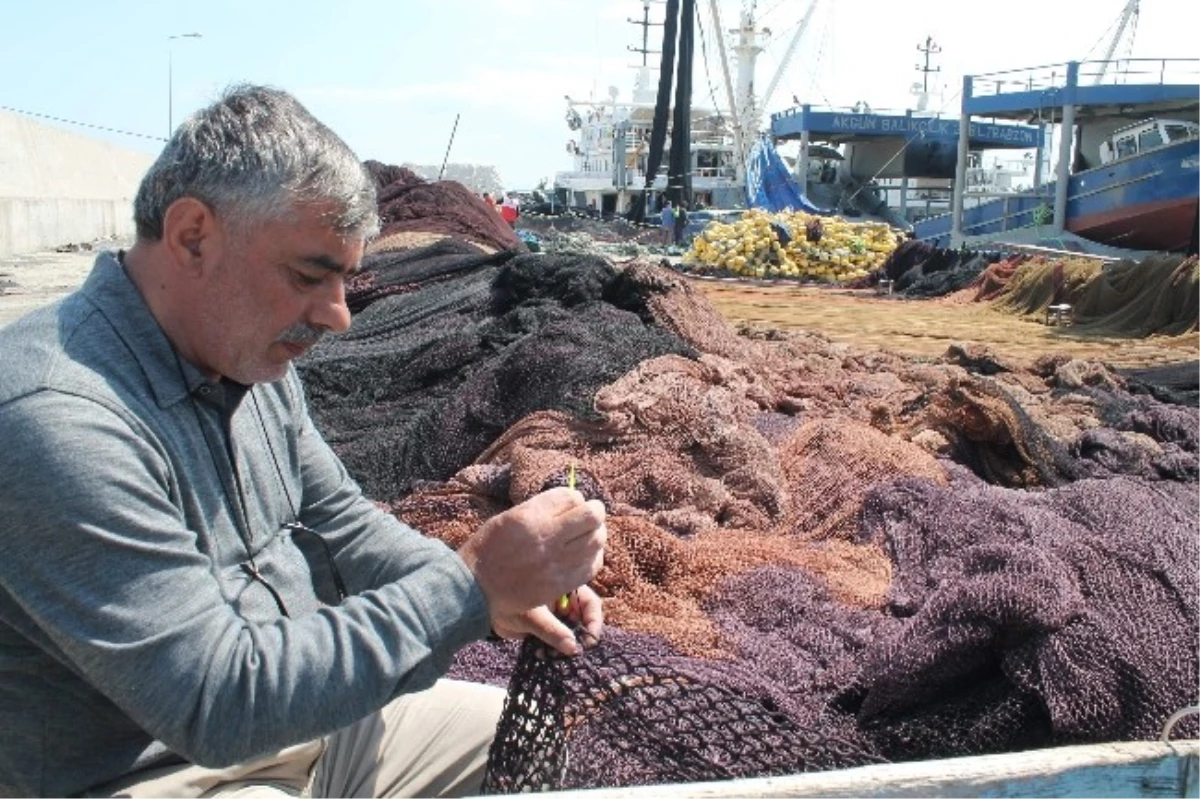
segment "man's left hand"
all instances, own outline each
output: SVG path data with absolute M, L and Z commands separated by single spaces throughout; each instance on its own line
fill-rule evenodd
M 579 648 L 575 635 L 571 628 L 547 606 L 541 606 L 496 625 L 493 632 L 504 638 L 522 638 L 531 633 L 567 656 L 578 654 Z M 591 588 L 585 585 L 571 593 L 565 615 L 565 620 L 581 625 L 583 629 L 582 639 L 585 646 L 590 646 L 600 639 L 603 629 L 603 613 L 602 600 Z

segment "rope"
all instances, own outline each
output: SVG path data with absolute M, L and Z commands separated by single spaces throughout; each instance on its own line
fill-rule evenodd
M 23 115 L 55 121 L 103 131 L 158 141 L 168 141 L 165 137 L 139 133 L 68 119 L 6 106 L 0 106 L 0 110 L 8 111 Z
M 703 14 L 696 14 L 696 22 L 699 30 L 701 42 L 702 56 L 706 80 L 709 89 L 710 99 L 719 119 L 721 116 L 721 112 L 719 104 L 716 98 L 709 70 L 705 33 L 702 18 Z M 718 30 L 717 35 L 721 35 Z

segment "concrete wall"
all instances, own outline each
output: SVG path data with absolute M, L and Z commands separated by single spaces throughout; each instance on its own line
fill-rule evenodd
M 0 111 L 0 256 L 35 252 L 70 243 L 85 242 L 112 236 L 132 236 L 132 201 L 139 182 L 156 156 L 90 138 L 13 113 Z

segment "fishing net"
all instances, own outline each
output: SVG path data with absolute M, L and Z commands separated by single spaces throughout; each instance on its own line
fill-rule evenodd
M 1172 711 L 1197 702 L 1197 458 L 1200 418 L 1194 406 L 1168 405 L 1137 386 L 1171 382 L 1165 376 L 1125 374 L 1062 355 L 1028 363 L 964 345 L 932 360 L 856 350 L 811 333 L 731 328 L 688 282 L 666 269 L 638 261 L 619 268 L 598 257 L 488 254 L 450 238 L 417 250 L 378 253 L 352 292 L 357 310 L 350 333 L 319 346 L 299 365 L 317 423 L 369 494 L 412 525 L 457 547 L 488 518 L 577 472 L 579 489 L 608 508 L 609 548 L 594 587 L 605 599 L 607 635 L 580 658 L 558 658 L 534 643 L 478 643 L 459 652 L 451 675 L 508 686 L 509 698 L 489 764 L 488 788 L 509 791 L 722 779 L 1075 743 L 1153 738 Z M 1193 718 L 1178 733 L 1200 734 Z
M 1004 258 L 1000 252 L 938 248 L 923 242 L 909 240 L 901 243 L 890 255 L 879 272 L 868 276 L 855 284 L 855 287 L 868 288 L 877 284 L 881 277 L 894 280 L 893 292 L 912 298 L 929 298 L 942 297 L 978 284 L 981 277 Z
M 910 270 L 896 286 L 905 296 L 912 298 L 924 298 L 941 297 L 975 284 L 982 274 L 1001 257 L 999 253 L 991 252 L 967 252 L 965 256 L 952 260 L 943 268 L 932 270 Z
M 525 415 L 543 409 L 562 409 L 586 416 L 592 412 L 592 394 L 646 358 L 666 353 L 692 354 L 692 349 L 667 331 L 643 321 L 645 301 L 632 281 L 619 278 L 611 263 L 595 256 L 489 255 L 453 238 L 420 249 L 373 254 L 364 259 L 364 270 L 347 288 L 347 303 L 356 310 L 349 333 L 323 341 L 298 365 L 318 426 L 369 495 L 380 498 L 397 497 L 419 480 L 444 480 L 469 463 L 506 428 Z
M 1031 316 L 1044 316 L 1049 305 L 1064 302 L 1073 304 L 1083 286 L 1100 274 L 1101 267 L 1099 263 L 1091 259 L 1055 258 L 1034 257 L 1021 263 L 1009 280 L 1005 291 L 995 302 L 995 307 L 1015 314 Z
M 560 658 L 534 642 L 502 656 L 514 665 L 506 708 L 489 762 L 489 788 L 499 792 L 725 779 L 836 768 L 877 762 L 949 757 L 1102 741 L 1154 739 L 1167 715 L 1195 699 L 1196 548 L 1189 490 L 1131 482 L 1080 482 L 1029 501 L 1025 492 L 1000 489 L 959 473 L 951 488 L 903 479 L 872 493 L 862 534 L 881 537 L 896 565 L 886 615 L 838 603 L 812 574 L 776 566 L 759 567 L 727 580 L 704 606 L 735 646 L 721 658 L 690 657 L 653 635 L 615 632 L 578 659 Z M 983 509 L 991 522 L 974 526 L 952 523 L 964 517 L 980 518 Z M 1156 534 L 1144 535 L 1144 520 L 1153 518 Z M 459 676 L 480 676 L 463 662 Z M 1182 734 L 1197 734 L 1194 719 Z
M 1064 303 L 1071 305 L 1072 333 L 1145 337 L 1152 335 L 1176 336 L 1196 331 L 1200 325 L 1200 268 L 1195 257 L 1186 258 L 1176 255 L 1156 255 L 1138 262 L 1124 261 L 1102 264 L 1091 259 L 1035 257 L 1019 261 L 1013 269 L 1014 260 L 998 262 L 974 284 L 976 300 L 993 300 L 996 308 L 1019 315 L 1043 317 L 1049 305 Z
M 406 168 L 368 160 L 364 165 L 375 181 L 378 206 L 382 224 L 380 243 L 400 233 L 442 234 L 462 239 L 496 250 L 526 251 L 524 246 L 496 211 L 479 196 L 456 181 L 428 181 Z M 398 240 L 392 238 L 393 247 Z
M 1019 267 L 1029 258 L 1023 254 L 1006 258 L 995 263 L 986 268 L 971 286 L 973 300 L 982 302 L 995 299 L 1007 290 L 1009 283 Z
M 1197 331 L 1200 321 L 1200 266 L 1195 255 L 1186 259 L 1179 256 L 1156 255 L 1138 262 L 1122 261 L 1106 265 L 1096 277 L 1083 286 L 1073 301 L 1075 325 L 1082 330 L 1117 332 L 1135 336 L 1160 335 L 1174 336 Z
M 713 678 L 722 670 L 718 664 L 677 663 L 662 649 L 648 653 L 643 646 L 610 647 L 576 659 L 564 658 L 532 638 L 521 650 L 510 684 L 504 712 L 489 757 L 484 793 L 516 793 L 553 788 L 585 788 L 601 784 L 638 785 L 776 775 L 856 766 L 882 761 L 879 757 L 828 730 L 800 726 L 750 680 Z
M 1200 361 L 1187 361 L 1151 367 L 1119 369 L 1118 373 L 1123 377 L 1131 393 L 1146 394 L 1164 403 L 1200 407 Z

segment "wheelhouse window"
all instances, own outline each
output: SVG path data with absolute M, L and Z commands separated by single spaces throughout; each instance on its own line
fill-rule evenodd
M 1143 131 L 1138 134 L 1138 147 L 1139 151 L 1144 151 L 1158 147 L 1164 143 L 1162 135 L 1157 126 Z
M 1133 137 L 1129 136 L 1121 138 L 1116 141 L 1116 150 L 1117 158 L 1122 158 L 1134 155 L 1137 151 L 1137 146 Z
M 1175 142 L 1197 137 L 1198 127 L 1177 123 L 1168 123 L 1163 126 L 1168 142 Z

